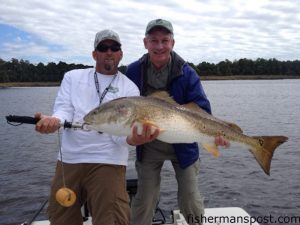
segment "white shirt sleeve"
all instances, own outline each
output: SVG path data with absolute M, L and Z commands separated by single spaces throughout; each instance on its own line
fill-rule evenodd
M 58 93 L 55 102 L 53 112 L 53 116 L 60 119 L 61 122 L 68 121 L 72 121 L 73 117 L 74 108 L 71 102 L 71 89 L 72 81 L 69 73 L 66 73 L 63 79 Z
M 129 145 L 126 140 L 128 138 L 124 136 L 119 137 L 121 136 L 112 136 L 112 140 L 116 143 L 122 147 L 124 147 L 124 146 L 130 149 L 131 150 L 135 150 L 136 148 L 136 146 Z

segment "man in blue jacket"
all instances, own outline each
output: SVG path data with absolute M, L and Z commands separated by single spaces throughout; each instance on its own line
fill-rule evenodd
M 204 213 L 203 201 L 198 189 L 199 155 L 198 145 L 196 143 L 190 144 L 170 144 L 157 140 L 143 144 L 148 141 L 144 126 L 144 137 L 135 137 L 136 142 L 130 144 L 137 145 L 137 157 L 136 166 L 138 177 L 138 191 L 132 203 L 132 225 L 150 225 L 159 196 L 160 186 L 160 175 L 161 169 L 165 160 L 171 160 L 173 166 L 175 171 L 178 184 L 178 204 L 180 209 L 187 221 L 191 224 L 199 224 L 188 220 L 190 218 L 200 218 Z M 210 104 L 202 87 L 199 77 L 193 69 L 177 54 L 172 50 L 175 42 L 173 36 L 173 29 L 172 24 L 168 21 L 160 19 L 156 19 L 148 23 L 145 34 L 144 45 L 148 52 L 138 60 L 129 65 L 126 74 L 140 89 L 141 95 L 146 96 L 158 90 L 165 90 L 172 96 L 177 103 L 182 104 L 193 102 L 209 113 L 211 113 Z M 216 144 L 225 146 L 229 144 L 227 141 L 220 137 L 216 137 Z

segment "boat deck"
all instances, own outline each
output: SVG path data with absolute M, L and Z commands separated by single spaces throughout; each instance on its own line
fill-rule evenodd
M 203 219 L 203 225 L 235 225 L 233 224 L 240 225 L 259 225 L 256 221 L 255 223 L 255 218 L 250 216 L 246 211 L 241 208 L 235 207 L 227 207 L 225 208 L 209 208 L 205 209 L 205 215 Z M 181 213 L 177 210 L 175 210 L 174 212 L 173 210 L 174 219 L 174 223 L 162 224 L 160 225 L 188 225 L 187 221 L 186 221 Z M 50 225 L 49 221 L 37 221 L 32 223 L 32 225 Z M 202 218 L 193 217 L 192 215 L 188 219 L 189 222 L 196 222 L 200 220 Z M 84 225 L 92 225 L 91 219 L 89 218 L 88 220 L 84 222 Z

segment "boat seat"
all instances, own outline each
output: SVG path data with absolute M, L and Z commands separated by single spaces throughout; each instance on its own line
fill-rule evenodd
M 137 190 L 137 179 L 127 179 L 126 182 L 126 188 L 129 195 L 130 196 L 134 196 L 136 194 Z
M 126 188 L 130 198 L 130 203 L 132 198 L 137 192 L 137 184 L 138 186 L 137 178 L 137 174 L 135 168 L 131 167 L 128 166 L 126 172 Z

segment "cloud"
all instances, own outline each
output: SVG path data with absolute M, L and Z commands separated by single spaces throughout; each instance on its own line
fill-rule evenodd
M 94 64 L 91 54 L 95 32 L 108 28 L 118 32 L 123 43 L 124 57 L 121 64 L 127 64 L 137 59 L 146 52 L 142 42 L 146 26 L 149 21 L 156 18 L 162 18 L 170 20 L 174 25 L 176 45 L 174 49 L 186 60 L 197 64 L 203 61 L 218 62 L 226 59 L 233 60 L 241 58 L 276 58 L 280 60 L 295 60 L 300 54 L 299 42 L 300 32 L 300 2 L 296 0 L 260 0 L 254 1 L 233 0 L 229 1 L 217 0 L 202 1 L 190 0 L 181 1 L 177 0 L 155 1 L 128 1 L 104 0 L 97 2 L 89 0 L 83 1 L 76 0 L 68 1 L 54 0 L 50 2 L 43 2 L 35 0 L 20 1 L 10 0 L 0 7 L 0 25 L 1 31 L 0 58 L 8 60 L 15 58 L 29 60 L 36 63 L 41 61 L 45 63 L 63 61 L 69 63 L 81 63 L 90 65 Z

